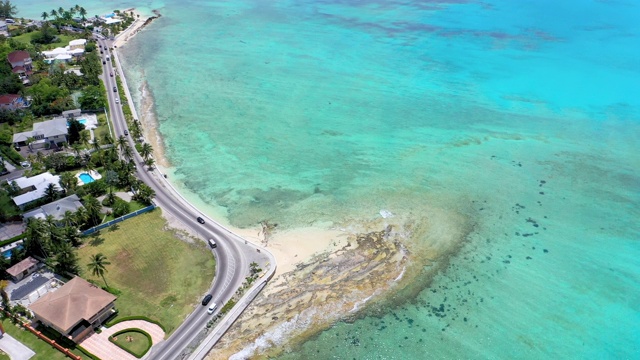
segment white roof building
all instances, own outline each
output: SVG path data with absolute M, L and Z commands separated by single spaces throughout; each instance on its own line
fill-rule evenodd
M 49 51 L 42 51 L 42 55 L 45 57 L 45 61 L 50 62 L 57 60 L 66 60 L 71 59 L 72 56 L 81 56 L 85 52 L 84 48 L 86 44 L 87 40 L 85 39 L 76 39 L 70 41 L 68 46 L 63 48 L 59 47 Z
M 42 206 L 41 207 L 25 213 L 23 216 L 25 220 L 32 218 L 46 219 L 47 216 L 50 215 L 56 220 L 61 220 L 64 216 L 67 211 L 74 212 L 83 206 L 78 196 L 75 194 Z
M 52 183 L 57 191 L 61 191 L 62 189 L 59 184 L 60 176 L 55 175 L 55 176 L 48 172 L 28 178 L 26 177 L 22 177 L 15 180 L 16 184 L 22 189 L 33 189 L 28 192 L 13 198 L 14 203 L 18 206 L 21 207 L 26 204 L 39 199 L 43 197 L 46 189 Z

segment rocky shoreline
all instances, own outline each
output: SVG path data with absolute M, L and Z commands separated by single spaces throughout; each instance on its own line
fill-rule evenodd
M 269 358 L 292 349 L 338 321 L 347 321 L 396 305 L 400 298 L 404 302 L 426 287 L 433 276 L 446 265 L 450 254 L 454 254 L 471 227 L 464 226 L 457 232 L 442 233 L 436 220 L 442 217 L 438 217 L 402 223 L 388 224 L 380 220 L 367 224 L 363 228 L 377 228 L 378 230 L 351 234 L 345 246 L 333 251 L 322 253 L 297 265 L 295 270 L 282 274 L 270 282 L 265 289 L 209 354 L 208 359 L 230 358 L 235 360 L 252 358 Z M 416 243 L 406 237 L 408 233 L 412 238 L 439 237 L 424 243 Z

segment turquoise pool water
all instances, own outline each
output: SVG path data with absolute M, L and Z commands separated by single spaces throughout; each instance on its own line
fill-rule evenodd
M 77 119 L 80 124 L 85 125 L 86 125 L 87 120 L 85 119 Z M 67 126 L 68 128 L 69 124 L 67 121 Z
M 23 248 L 23 246 L 21 245 L 19 245 L 14 248 L 9 250 L 8 250 L 2 252 L 2 256 L 6 259 L 10 259 L 13 253 L 13 250 L 15 249 L 19 249 L 19 250 Z
M 80 179 L 86 184 L 90 183 L 96 180 L 93 177 L 87 173 L 81 173 L 79 176 Z

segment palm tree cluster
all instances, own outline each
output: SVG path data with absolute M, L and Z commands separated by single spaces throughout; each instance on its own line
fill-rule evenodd
M 76 13 L 80 15 L 83 21 L 86 20 L 87 13 L 85 9 L 79 5 L 75 5 L 68 10 L 65 10 L 62 6 L 57 9 L 53 9 L 49 12 L 44 12 L 40 15 L 45 22 L 50 17 L 57 21 L 59 20 L 72 21 Z
M 26 236 L 24 244 L 26 252 L 46 259 L 46 262 L 57 272 L 61 274 L 71 274 L 75 275 L 79 274 L 80 269 L 74 247 L 79 246 L 81 243 L 75 215 L 71 212 L 67 212 L 61 221 L 57 221 L 50 215 L 44 219 L 32 218 L 27 222 Z

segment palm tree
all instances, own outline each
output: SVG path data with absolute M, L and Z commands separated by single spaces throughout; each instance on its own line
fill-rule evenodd
M 67 191 L 71 191 L 75 189 L 78 181 L 72 172 L 65 172 L 60 175 L 60 180 L 59 182 L 61 187 L 65 189 Z
M 117 140 L 117 145 L 120 150 L 122 150 L 123 147 L 128 145 L 128 141 L 126 137 L 123 135 L 121 135 Z
M 58 192 L 55 185 L 55 184 L 50 183 L 46 188 L 44 192 L 44 196 L 47 201 L 50 202 L 55 201 L 58 195 Z
M 133 159 L 133 151 L 131 147 L 127 145 L 125 145 L 123 149 L 122 147 L 122 154 L 123 158 L 129 161 L 132 159 Z
M 82 146 L 77 142 L 73 144 L 72 143 L 71 147 L 76 154 L 76 156 L 79 156 L 81 149 L 82 151 Z
M 84 20 L 85 22 L 86 18 L 87 11 L 82 7 L 79 8 L 79 13 L 82 17 L 83 22 Z
M 106 257 L 102 253 L 98 253 L 90 257 L 91 261 L 87 266 L 94 276 L 101 276 L 103 279 L 107 288 L 109 287 L 104 276 L 104 273 L 107 272 L 106 265 L 110 265 L 110 262 L 108 262 Z
M 90 221 L 90 225 L 97 225 L 100 221 L 100 211 L 102 207 L 99 200 L 92 196 L 89 195 L 84 198 L 84 206 L 86 210 L 87 218 Z
M 41 16 L 44 22 L 47 19 L 49 15 L 47 12 L 43 12 L 41 15 Z
M 65 242 L 57 249 L 57 253 L 55 257 L 55 264 L 54 268 L 56 271 L 56 273 L 69 273 L 77 275 L 80 271 L 80 267 L 78 265 L 78 260 L 76 255 L 75 250 L 69 242 Z
M 140 155 L 144 158 L 142 159 L 146 160 L 149 158 L 153 151 L 152 146 L 148 143 L 144 143 L 141 148 Z
M 60 6 L 60 8 L 59 6 L 57 13 L 58 11 L 59 16 L 63 16 L 65 12 L 64 8 Z
M 155 160 L 153 158 L 149 158 L 145 160 L 145 164 L 148 168 L 149 171 L 153 170 L 153 165 L 155 164 Z
M 112 144 L 115 142 L 109 133 L 105 133 L 102 140 L 104 144 Z
M 101 149 L 99 140 L 96 136 L 93 140 L 93 142 L 91 144 L 95 152 L 100 152 Z
M 54 9 L 52 9 L 50 13 L 51 18 L 52 17 L 55 17 L 56 19 L 58 18 L 58 14 L 56 10 Z
M 88 130 L 82 130 L 79 134 L 79 140 L 83 145 L 88 146 L 89 144 L 90 138 L 90 134 Z

